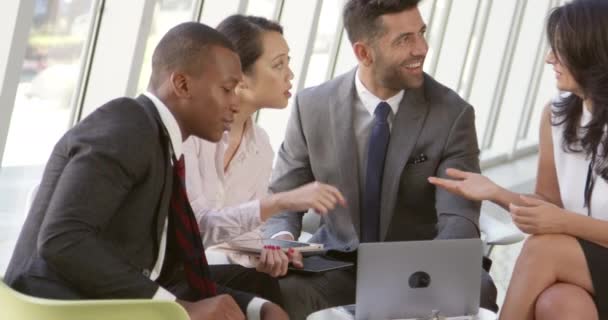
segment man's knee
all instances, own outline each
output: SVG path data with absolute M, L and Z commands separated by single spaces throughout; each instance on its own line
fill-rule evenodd
M 278 280 L 265 273 L 257 272 L 252 273 L 253 282 L 255 287 L 256 292 L 262 297 L 275 303 L 281 306 L 283 306 L 282 294 Z
M 280 289 L 285 303 L 292 302 L 299 304 L 308 304 L 312 301 L 317 300 L 321 294 L 314 284 L 318 277 L 314 275 L 313 276 L 305 277 L 298 275 L 289 275 L 279 280 Z
M 308 314 L 326 308 L 342 305 L 353 304 L 355 299 L 354 293 L 355 289 L 355 279 L 354 274 L 347 271 L 338 270 L 314 275 L 299 275 L 293 274 L 283 278 L 279 281 L 283 297 L 285 308 L 292 320 L 305 319 Z
M 304 278 L 298 275 L 290 275 L 279 280 L 280 287 L 282 294 L 282 298 L 285 309 L 289 315 L 290 319 L 294 320 L 305 319 L 307 315 L 314 311 L 318 308 L 319 303 L 321 303 L 323 299 L 319 296 L 320 294 L 312 284 L 316 276 Z

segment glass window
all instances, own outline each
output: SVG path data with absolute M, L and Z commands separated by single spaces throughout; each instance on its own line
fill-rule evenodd
M 279 1 L 277 0 L 253 0 L 248 2 L 246 13 L 248 15 L 259 16 L 274 20 L 276 7 Z
M 475 14 L 478 1 L 466 1 L 452 6 L 443 37 L 443 41 L 441 45 L 441 50 L 438 55 L 438 61 L 435 76 L 438 81 L 456 91 L 458 90 L 459 83 L 465 63 L 469 42 L 473 32 L 472 28 L 475 21 Z
M 18 87 L 0 173 L 0 275 L 6 269 L 12 250 L 25 216 L 25 204 L 29 192 L 39 183 L 44 166 L 54 146 L 70 125 L 80 75 L 87 45 L 87 36 L 91 28 L 94 0 L 37 0 Z
M 503 59 L 514 13 L 516 1 L 494 1 L 491 8 L 490 15 L 487 19 L 487 24 L 483 41 L 480 47 L 479 57 L 477 63 L 476 72 L 473 77 L 473 81 L 469 101 L 475 108 L 476 116 L 476 126 L 478 138 L 481 144 L 489 120 L 491 106 L 493 102 L 494 96 Z
M 203 4 L 202 16 L 200 22 L 215 28 L 221 21 L 230 15 L 237 13 L 240 4 L 240 0 L 205 0 Z
M 507 81 L 502 102 L 500 107 L 497 125 L 492 143 L 492 148 L 501 152 L 512 152 L 520 123 L 524 120 L 522 116 L 526 110 L 525 108 L 526 100 L 528 94 L 535 94 L 530 90 L 535 86 L 532 82 L 537 80 L 532 78 L 535 67 L 536 59 L 539 54 L 544 54 L 544 52 L 536 52 L 541 49 L 539 46 L 544 37 L 544 19 L 540 19 L 547 11 L 549 7 L 549 0 L 539 0 L 537 1 L 530 1 L 526 4 L 522 22 L 519 30 L 518 39 L 509 70 L 509 77 Z M 544 63 L 541 59 L 538 63 Z
M 422 0 L 419 4 L 419 9 L 423 18 L 424 22 L 428 24 L 431 17 L 432 10 L 437 0 Z
M 194 0 L 159 0 L 156 4 L 154 14 L 150 31 L 146 45 L 141 71 L 138 84 L 138 94 L 144 91 L 147 87 L 151 71 L 151 60 L 154 49 L 162 37 L 169 29 L 182 22 L 191 21 L 193 16 L 193 10 Z
M 332 58 L 334 46 L 339 44 L 333 42 L 339 41 L 339 37 L 336 41 L 336 33 L 338 24 L 341 20 L 337 18 L 341 16 L 344 1 L 337 1 L 324 1 L 318 26 L 317 33 L 309 63 L 305 87 L 308 87 L 320 84 L 326 80 L 329 64 Z
M 346 30 L 343 30 L 342 34 L 340 46 L 336 60 L 336 64 L 333 75 L 334 77 L 349 71 L 358 65 L 357 59 L 353 51 L 352 46 L 347 34 Z
M 529 120 L 528 121 L 526 130 L 524 134 L 523 140 L 528 143 L 537 143 L 539 138 L 539 128 L 542 112 L 545 105 L 557 97 L 559 93 L 556 87 L 554 72 L 551 65 L 545 64 L 540 81 L 540 85 L 538 91 Z

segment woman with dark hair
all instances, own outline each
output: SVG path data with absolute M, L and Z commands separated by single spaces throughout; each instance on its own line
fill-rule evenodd
M 216 28 L 232 41 L 240 57 L 244 78 L 235 90 L 240 99 L 237 113 L 232 126 L 219 143 L 212 143 L 199 139 L 188 139 L 184 145 L 187 192 L 204 238 L 203 242 L 207 248 L 256 229 L 270 217 L 286 210 L 301 211 L 311 208 L 323 215 L 339 204 L 345 205 L 344 199 L 340 192 L 332 186 L 316 182 L 291 191 L 267 195 L 274 154 L 267 134 L 251 117 L 262 108 L 282 109 L 286 107 L 291 94 L 293 74 L 289 66 L 289 48 L 283 36 L 283 28 L 278 24 L 261 17 L 234 15 L 222 21 Z M 259 261 L 253 261 L 258 270 L 269 274 L 274 277 L 285 275 L 291 257 L 274 247 L 263 251 Z M 229 262 L 252 266 L 251 259 L 230 259 Z M 296 253 L 294 263 L 299 264 L 299 257 Z
M 553 65 L 559 91 L 568 92 L 544 109 L 540 130 L 539 161 L 535 194 L 524 196 L 506 190 L 482 175 L 450 169 L 447 173 L 456 180 L 429 178 L 431 183 L 470 199 L 491 201 L 510 211 L 514 223 L 523 231 L 530 234 L 517 261 L 505 300 L 500 319 L 508 320 L 533 319 L 608 319 L 608 248 L 608 136 L 606 130 L 608 123 L 608 0 L 575 0 L 553 10 L 548 17 L 547 34 L 551 49 L 546 58 L 547 63 Z

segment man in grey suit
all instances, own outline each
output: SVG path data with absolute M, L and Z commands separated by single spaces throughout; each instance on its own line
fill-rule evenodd
M 283 319 L 287 317 L 279 306 L 246 293 L 219 287 L 217 292 L 229 294 L 215 295 L 215 286 L 207 276 L 208 267 L 202 250 L 195 252 L 198 269 L 192 267 L 190 257 L 184 255 L 185 247 L 197 248 L 197 241 L 179 243 L 179 235 L 198 235 L 198 229 L 184 232 L 176 219 L 188 216 L 187 199 L 178 179 L 183 178 L 179 170 L 182 142 L 191 135 L 217 142 L 229 126 L 237 109 L 237 98 L 234 90 L 242 77 L 240 62 L 230 41 L 213 29 L 198 23 L 184 23 L 173 28 L 161 39 L 153 55 L 153 70 L 148 92 L 136 99 L 120 98 L 108 102 L 66 133 L 56 145 L 46 167 L 39 190 L 23 228 L 6 274 L 6 282 L 18 291 L 41 297 L 63 299 L 98 299 L 145 298 L 175 300 L 184 307 L 192 319 L 243 319 L 245 313 L 253 318 Z M 258 281 L 258 288 L 267 285 Z M 187 214 L 178 215 L 178 210 Z
M 350 0 L 344 7 L 344 24 L 358 62 L 358 68 L 316 87 L 307 89 L 296 96 L 285 139 L 279 151 L 270 189 L 273 193 L 289 190 L 315 180 L 335 186 L 342 192 L 348 204 L 322 216 L 320 226 L 310 241 L 324 244 L 326 248 L 341 252 L 343 258 L 355 259 L 353 254 L 361 242 L 472 238 L 479 237 L 478 223 L 480 203 L 469 201 L 436 188 L 426 180 L 431 176 L 445 176 L 445 168 L 456 168 L 479 173 L 479 151 L 476 137 L 473 108 L 454 92 L 424 73 L 422 68 L 428 48 L 424 35 L 427 29 L 418 9 L 418 0 Z M 301 319 L 310 312 L 327 307 L 354 303 L 355 271 L 333 271 L 314 276 L 290 275 L 280 281 L 286 308 L 292 319 Z M 287 212 L 268 221 L 265 226 L 265 236 L 297 240 L 301 231 L 303 213 Z M 488 274 L 484 272 L 481 306 L 496 311 L 496 290 Z

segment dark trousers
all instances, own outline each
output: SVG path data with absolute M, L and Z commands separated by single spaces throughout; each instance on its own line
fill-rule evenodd
M 211 278 L 218 284 L 218 294 L 227 294 L 233 297 L 242 311 L 246 314 L 248 303 L 255 297 L 259 297 L 281 305 L 281 292 L 277 280 L 266 274 L 258 272 L 254 269 L 243 267 L 239 265 L 209 265 Z M 186 282 L 182 272 L 178 271 L 172 273 L 171 278 L 163 278 L 158 282 L 166 288 L 180 299 L 189 301 L 193 301 L 191 290 Z
M 327 308 L 355 303 L 356 281 L 356 275 L 354 270 L 337 270 L 313 275 L 295 274 L 291 274 L 279 280 L 283 296 L 284 306 L 291 320 L 304 320 L 310 313 Z M 498 311 L 498 307 L 496 303 L 497 291 L 495 285 L 487 272 L 483 269 L 482 274 L 482 282 L 480 306 L 494 312 Z
M 265 273 L 258 272 L 254 269 L 250 268 L 246 268 L 239 265 L 211 265 L 210 268 L 212 279 L 221 286 L 235 290 L 251 294 L 257 297 L 263 298 L 281 306 L 283 306 L 282 296 L 278 280 Z

